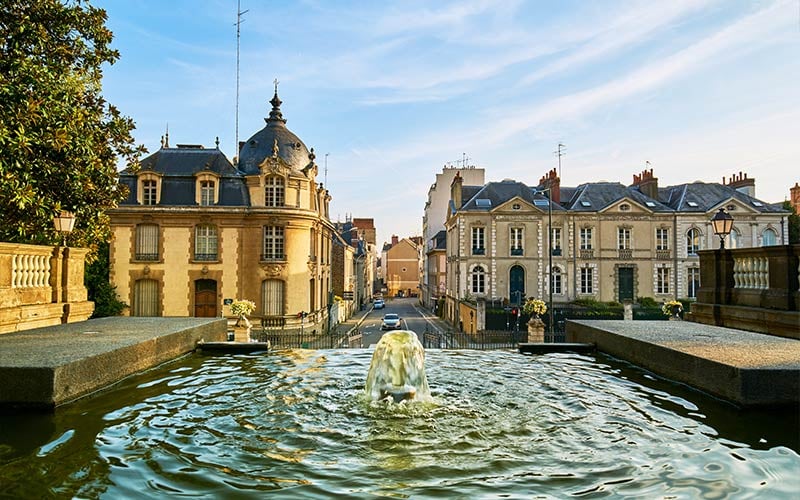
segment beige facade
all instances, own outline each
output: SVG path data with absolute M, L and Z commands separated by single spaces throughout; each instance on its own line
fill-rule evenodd
M 512 180 L 476 187 L 469 187 L 454 183 L 452 197 L 459 209 L 453 211 L 446 223 L 447 238 L 446 315 L 453 322 L 459 321 L 459 302 L 477 298 L 508 303 L 522 302 L 524 298 L 551 299 L 548 283 L 552 280 L 552 301 L 556 304 L 580 298 L 621 302 L 647 296 L 659 301 L 681 298 L 695 299 L 699 283 L 699 261 L 696 251 L 719 247 L 719 238 L 713 234 L 710 220 L 721 207 L 734 217 L 734 230 L 726 240 L 726 248 L 775 245 L 783 242 L 785 213 L 770 208 L 758 200 L 727 186 L 699 184 L 668 188 L 688 199 L 687 205 L 674 208 L 639 192 L 640 186 L 626 187 L 608 182 L 564 189 L 570 200 L 554 200 L 548 211 L 547 185 L 533 189 Z
M 385 255 L 383 266 L 385 273 L 385 282 L 388 295 L 393 297 L 401 294 L 405 296 L 417 296 L 419 287 L 420 251 L 419 245 L 409 238 L 398 239 L 394 237 L 393 244 L 384 251 Z
M 241 145 L 238 165 L 234 166 L 219 150 L 193 146 L 170 148 L 167 142 L 154 154 L 142 161 L 142 168 L 137 172 L 123 171 L 120 181 L 130 189 L 129 198 L 110 214 L 113 236 L 111 244 L 111 280 L 132 315 L 181 316 L 232 316 L 229 305 L 232 300 L 247 299 L 257 303 L 253 316 L 265 318 L 265 324 L 278 328 L 300 328 L 301 319 L 306 331 L 325 332 L 328 326 L 330 292 L 332 284 L 331 244 L 334 228 L 328 216 L 329 193 L 316 181 L 317 169 L 313 149 L 309 152 L 298 138 L 285 128 L 276 93 L 266 127 Z

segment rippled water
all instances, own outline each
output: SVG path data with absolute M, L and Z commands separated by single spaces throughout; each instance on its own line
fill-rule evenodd
M 213 498 L 246 498 L 273 491 L 280 498 L 349 497 L 432 498 L 631 497 L 648 498 L 795 498 L 800 488 L 797 414 L 740 412 L 720 402 L 605 357 L 558 354 L 530 357 L 511 352 L 427 351 L 426 367 L 434 403 L 391 405 L 367 402 L 362 393 L 372 350 L 323 351 L 295 350 L 264 355 L 191 356 L 123 382 L 105 393 L 62 408 L 53 416 L 0 417 L 0 495 L 19 498 L 64 497 L 144 498 L 186 496 Z

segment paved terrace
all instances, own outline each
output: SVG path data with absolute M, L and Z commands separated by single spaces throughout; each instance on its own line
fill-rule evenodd
M 0 408 L 21 408 L 51 410 L 55 407 L 113 384 L 132 374 L 146 370 L 194 350 L 199 340 L 212 341 L 226 341 L 227 320 L 217 318 L 143 318 L 116 317 L 97 319 L 0 335 Z
M 758 406 L 800 405 L 800 340 L 792 339 L 685 321 L 661 321 L 584 320 L 567 322 L 567 342 L 594 343 L 598 350 L 630 362 L 664 377 L 687 384 L 745 407 Z

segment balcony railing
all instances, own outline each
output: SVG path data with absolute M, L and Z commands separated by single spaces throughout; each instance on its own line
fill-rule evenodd
M 217 261 L 218 259 L 218 254 L 216 253 L 195 253 L 194 258 L 194 260 L 199 261 Z
M 511 248 L 511 250 L 510 254 L 513 256 L 520 256 L 524 255 L 524 249 L 522 248 Z
M 485 255 L 485 248 L 472 248 L 472 255 Z
M 135 255 L 135 259 L 138 261 L 158 261 L 159 259 L 159 254 L 157 253 L 138 253 L 138 251 Z
M 632 259 L 632 249 L 618 249 L 618 258 L 621 259 L 627 260 Z
M 590 249 L 579 249 L 579 253 L 580 259 L 586 260 L 590 259 L 594 259 L 594 249 L 588 248 Z
M 670 259 L 671 253 L 669 249 L 657 249 L 656 252 L 656 259 L 659 260 L 668 260 Z

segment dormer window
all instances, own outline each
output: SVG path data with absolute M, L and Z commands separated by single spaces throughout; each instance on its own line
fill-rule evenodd
M 283 177 L 277 176 L 267 176 L 265 179 L 265 206 L 270 207 L 281 207 L 285 205 L 285 182 Z
M 160 198 L 161 176 L 155 173 L 149 171 L 139 175 L 138 179 L 137 202 L 142 205 L 156 205 L 160 203 Z
M 217 175 L 210 172 L 204 172 L 196 174 L 195 195 L 195 202 L 201 206 L 208 206 L 217 205 L 219 198 L 219 180 Z

